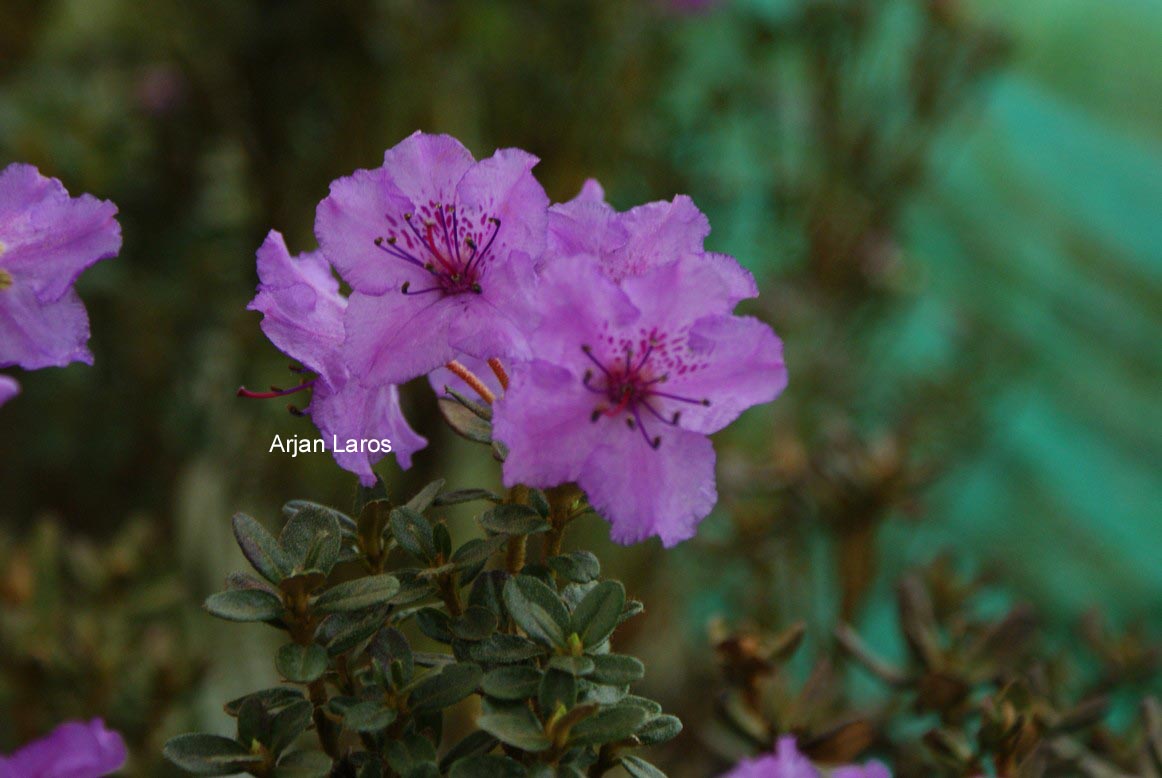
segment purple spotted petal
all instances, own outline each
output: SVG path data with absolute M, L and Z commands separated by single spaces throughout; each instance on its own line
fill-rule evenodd
M 8 376 L 0 375 L 0 407 L 20 393 L 20 385 L 16 380 Z
M 504 482 L 546 487 L 574 479 L 586 491 L 593 506 L 611 522 L 613 539 L 626 544 L 657 535 L 667 547 L 690 537 L 715 504 L 714 451 L 704 432 L 721 427 L 748 406 L 774 398 L 785 381 L 777 338 L 759 321 L 706 312 L 722 306 L 704 301 L 705 280 L 714 274 L 694 260 L 670 263 L 617 286 L 590 257 L 555 260 L 543 274 L 540 290 L 544 317 L 528 338 L 535 361 L 514 364 L 510 389 L 494 406 L 494 436 L 510 448 L 504 467 Z
M 15 279 L 15 285 L 29 287 L 41 303 L 55 302 L 66 294 L 83 271 L 97 261 L 115 256 L 121 247 L 120 227 L 115 218 L 117 206 L 86 194 L 72 199 L 59 180 L 44 177 L 32 165 L 12 164 L 0 172 L 0 255 L 0 267 Z
M 682 430 L 656 429 L 661 442 L 657 449 L 652 449 L 630 430 L 617 429 L 615 434 L 606 433 L 606 440 L 590 454 L 577 482 L 586 492 L 593 507 L 610 520 L 612 540 L 624 544 L 632 544 L 653 536 L 659 537 L 666 548 L 694 536 L 697 525 L 711 511 L 717 500 L 715 484 L 715 452 L 709 439 L 703 435 Z
M 523 333 L 533 319 L 528 314 L 545 239 L 548 199 L 530 171 L 538 159 L 524 152 L 506 148 L 477 163 L 453 138 L 415 134 L 386 153 L 384 167 L 337 180 L 317 211 L 316 232 L 324 254 L 354 290 L 348 330 L 349 364 L 365 385 L 404 381 L 431 371 L 459 352 L 481 357 L 526 357 Z
M 9 757 L 0 759 L 0 778 L 102 778 L 122 768 L 127 760 L 127 750 L 123 739 L 117 732 L 107 729 L 102 719 L 94 719 L 88 722 L 65 722 L 44 737 L 25 746 Z
M 263 313 L 262 330 L 275 346 L 292 358 L 333 381 L 342 381 L 344 370 L 339 350 L 345 336 L 343 317 L 348 302 L 340 294 L 338 281 L 320 252 L 310 252 L 292 258 L 280 233 L 271 231 L 257 253 L 257 266 L 260 282 L 257 295 L 247 308 Z
M 316 388 L 308 412 L 322 433 L 328 450 L 332 450 L 336 462 L 345 469 L 358 475 L 365 487 L 374 485 L 376 477 L 371 467 L 386 455 L 385 451 L 366 451 L 366 444 L 355 443 L 356 451 L 347 451 L 348 441 L 387 440 L 401 468 L 408 470 L 414 453 L 426 446 L 427 440 L 415 432 L 407 422 L 400 407 L 398 388 L 392 384 L 369 389 L 354 381 L 349 381 L 337 392 L 324 382 Z
M 17 283 L 0 292 L 0 367 L 16 365 L 29 369 L 64 366 L 73 362 L 93 363 L 93 357 L 87 346 L 90 331 L 88 317 L 84 305 L 75 291 L 69 290 L 59 299 L 48 303 L 38 300 L 33 289 Z

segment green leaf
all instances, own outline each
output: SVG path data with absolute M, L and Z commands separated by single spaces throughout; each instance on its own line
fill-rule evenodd
M 355 648 L 364 641 L 369 640 L 380 628 L 387 619 L 387 608 L 380 608 L 364 612 L 356 611 L 330 614 L 320 626 L 316 637 L 325 644 L 329 654 L 335 656 Z
M 618 625 L 643 612 L 644 612 L 644 605 L 640 601 L 634 600 L 628 600 L 625 605 L 618 619 Z
M 414 656 L 406 637 L 397 629 L 390 627 L 378 631 L 368 650 L 375 661 L 387 672 L 397 664 L 400 677 L 397 681 L 392 681 L 400 685 L 407 684 L 411 679 L 414 673 Z
M 347 708 L 343 713 L 343 722 L 345 727 L 353 732 L 364 733 L 378 732 L 385 729 L 393 723 L 397 717 L 396 710 L 380 702 L 374 701 L 367 701 L 357 703 Z
M 287 680 L 298 683 L 308 683 L 317 679 L 326 672 L 328 661 L 328 655 L 325 649 L 315 643 L 307 646 L 294 643 L 282 645 L 278 651 L 276 657 L 276 668 L 282 677 Z
M 525 535 L 548 531 L 549 523 L 534 509 L 526 505 L 516 504 L 503 504 L 484 512 L 479 519 L 481 526 L 488 531 L 506 535 Z
M 550 658 L 549 665 L 552 668 L 562 672 L 566 672 L 574 676 L 586 676 L 592 672 L 594 668 L 594 660 L 587 656 L 555 655 Z
M 437 556 L 432 527 L 426 518 L 419 513 L 407 507 L 392 509 L 390 516 L 390 523 L 393 535 L 400 546 L 416 557 L 426 562 L 430 562 Z
M 445 506 L 480 500 L 485 500 L 493 502 L 501 502 L 504 498 L 490 490 L 482 489 L 465 489 L 446 492 L 437 496 L 432 504 L 439 506 Z
M 479 606 L 469 606 L 459 618 L 453 620 L 450 625 L 451 632 L 458 638 L 470 641 L 480 641 L 492 635 L 496 630 L 498 623 L 497 615 L 487 608 Z
M 266 591 L 254 589 L 230 590 L 214 594 L 207 598 L 203 607 L 213 615 L 226 620 L 242 622 L 257 622 L 281 618 L 285 612 L 281 599 Z
M 530 506 L 543 518 L 548 519 L 549 515 L 551 511 L 551 507 L 545 494 L 541 489 L 530 489 L 528 493 L 528 501 Z
M 445 420 L 456 434 L 474 442 L 487 444 L 491 442 L 492 428 L 491 424 L 482 418 L 470 408 L 452 399 L 440 397 L 437 401 L 439 411 Z
M 476 726 L 492 735 L 502 742 L 523 750 L 535 753 L 547 750 L 552 743 L 545 733 L 541 724 L 526 705 L 497 706 L 486 703 L 483 714 L 478 717 Z
M 356 522 L 352 517 L 334 508 L 306 500 L 292 500 L 284 505 L 283 510 L 285 514 L 292 517 L 299 512 L 305 509 L 317 510 L 331 514 L 339 524 L 341 529 L 349 533 L 354 534 L 356 530 Z
M 597 647 L 610 636 L 617 625 L 625 602 L 625 590 L 621 583 L 616 581 L 604 581 L 591 589 L 577 606 L 572 615 L 570 632 L 577 633 L 586 649 Z
M 291 571 L 293 566 L 287 555 L 273 535 L 255 519 L 243 513 L 238 513 L 233 517 L 232 524 L 235 537 L 244 555 L 256 571 L 269 581 L 277 585 L 280 580 Z
M 665 774 L 655 766 L 636 756 L 629 755 L 622 757 L 619 763 L 632 778 L 666 778 Z
M 395 577 L 387 574 L 380 574 L 356 579 L 339 584 L 323 592 L 314 600 L 313 608 L 322 613 L 358 610 L 377 605 L 385 605 L 400 589 L 400 583 Z
M 589 678 L 592 682 L 617 686 L 623 686 L 641 679 L 645 673 L 645 665 L 635 657 L 617 654 L 593 655 L 594 668 Z
M 248 700 L 255 699 L 259 701 L 265 710 L 272 712 L 303 699 L 302 692 L 292 687 L 280 686 L 254 692 L 243 696 L 226 703 L 224 709 L 228 715 L 237 716 L 243 704 Z
M 596 556 L 587 551 L 577 551 L 552 557 L 548 561 L 549 567 L 566 580 L 577 583 L 587 583 L 597 579 L 600 573 L 600 564 Z
M 485 675 L 482 682 L 482 689 L 485 694 L 500 700 L 513 701 L 528 699 L 536 695 L 541 684 L 542 672 L 534 667 L 526 665 L 516 665 L 494 669 Z
M 335 512 L 310 503 L 296 512 L 285 525 L 280 536 L 280 543 L 297 571 L 317 570 L 325 575 L 329 574 L 339 556 L 342 539 L 341 528 Z
M 416 612 L 416 621 L 418 626 L 423 633 L 434 640 L 447 644 L 452 642 L 455 638 L 451 628 L 451 617 L 444 612 L 432 607 L 426 607 Z
M 387 501 L 389 497 L 386 486 L 381 477 L 376 474 L 376 483 L 371 487 L 366 487 L 356 481 L 356 493 L 354 501 L 353 512 L 353 516 L 360 516 L 368 504 L 375 501 Z
M 428 484 L 422 489 L 406 503 L 405 507 L 417 512 L 422 513 L 428 509 L 433 503 L 445 483 L 445 479 L 439 479 Z
M 575 747 L 584 746 L 595 746 L 625 740 L 632 736 L 647 718 L 645 709 L 631 705 L 620 705 L 615 707 L 602 709 L 593 715 L 577 723 L 570 732 L 570 745 Z
M 469 757 L 486 754 L 494 749 L 499 743 L 494 737 L 483 731 L 475 730 L 453 745 L 441 759 L 439 765 L 442 770 L 446 770 L 458 761 Z
M 504 546 L 506 539 L 503 535 L 485 539 L 473 538 L 458 548 L 451 558 L 451 562 L 458 568 L 468 568 L 487 561 L 497 550 Z
M 483 641 L 469 645 L 467 650 L 469 657 L 475 661 L 487 664 L 511 664 L 542 656 L 546 650 L 538 644 L 520 636 L 504 634 L 495 634 Z
M 510 576 L 503 570 L 491 570 L 481 574 L 472 585 L 468 600 L 470 605 L 477 605 L 492 610 L 500 619 L 505 613 L 502 598 L 503 587 Z
M 449 778 L 527 778 L 528 774 L 526 768 L 514 760 L 507 757 L 495 755 L 479 755 L 470 757 L 457 761 L 449 772 Z
M 302 700 L 285 708 L 273 718 L 270 728 L 270 740 L 268 745 L 272 753 L 279 755 L 297 739 L 306 729 L 311 722 L 313 707 L 312 703 L 306 700 Z
M 483 671 L 478 665 L 470 663 L 458 663 L 445 666 L 439 673 L 429 676 L 419 683 L 412 692 L 409 699 L 414 708 L 421 711 L 431 711 L 438 710 L 451 706 L 475 692 L 483 677 Z
M 646 712 L 647 718 L 651 718 L 662 714 L 663 707 L 656 701 L 643 697 L 635 695 L 625 695 L 619 704 L 633 706 L 640 708 Z
M 317 751 L 297 751 L 283 756 L 272 774 L 272 778 L 328 778 L 332 769 L 332 761 L 324 753 Z
M 572 708 L 576 702 L 577 698 L 578 685 L 575 676 L 570 673 L 552 669 L 544 674 L 538 692 L 538 699 L 539 709 L 543 712 L 554 712 L 559 705 L 563 705 L 565 709 Z
M 635 733 L 642 745 L 649 746 L 656 745 L 670 740 L 678 735 L 682 730 L 683 726 L 680 720 L 675 716 L 667 714 L 662 714 L 646 721 Z
M 236 740 L 240 743 L 251 743 L 256 740 L 267 744 L 271 720 L 259 699 L 251 698 L 242 704 L 239 711 L 237 725 L 237 736 Z
M 216 735 L 199 733 L 180 735 L 169 740 L 163 748 L 163 756 L 181 769 L 196 775 L 211 776 L 231 775 L 245 770 L 250 766 L 260 764 L 263 760 L 262 756 L 251 753 L 248 748 L 231 739 Z
M 558 596 L 548 585 L 530 576 L 518 575 L 509 579 L 504 588 L 503 595 L 505 604 L 512 618 L 533 639 L 561 648 L 565 647 L 569 618 L 568 612 Z

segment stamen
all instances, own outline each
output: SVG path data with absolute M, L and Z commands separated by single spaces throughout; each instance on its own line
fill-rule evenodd
M 641 419 L 640 411 L 636 402 L 633 406 L 633 417 L 637 424 L 638 429 L 640 430 L 643 438 L 651 448 L 656 449 L 660 446 L 661 440 L 660 436 L 655 436 L 652 440 L 649 436 Z
M 397 247 L 395 238 L 393 237 L 386 240 L 382 237 L 377 237 L 374 241 L 375 246 L 392 256 L 398 258 L 425 269 L 432 269 L 420 260 L 409 253 Z
M 455 360 L 451 360 L 445 365 L 448 370 L 463 380 L 488 404 L 491 405 L 495 399 L 493 392 L 474 373 L 461 363 Z
M 588 345 L 582 345 L 581 349 L 586 356 L 602 371 L 611 383 L 615 380 L 612 374 L 606 369 L 604 365 L 593 356 L 592 351 L 592 347 Z
M 482 261 L 483 257 L 487 254 L 490 248 L 499 232 L 501 221 L 495 217 L 489 217 L 489 221 L 494 225 L 494 229 L 488 239 L 486 244 L 481 251 L 476 254 L 466 265 L 466 271 L 471 270 L 475 262 Z
M 280 390 L 274 387 L 268 392 L 256 392 L 246 389 L 244 386 L 237 389 L 236 396 L 252 399 L 270 399 L 290 395 L 313 387 L 317 379 L 312 379 L 298 385 L 293 388 L 285 390 Z
M 501 385 L 502 389 L 507 390 L 509 383 L 509 377 L 502 363 L 499 358 L 493 357 L 488 360 L 488 364 Z
M 587 370 L 583 377 L 583 387 L 594 393 L 600 394 L 604 394 L 608 393 L 606 389 L 593 386 L 589 383 L 593 377 L 593 370 Z
M 676 426 L 680 416 L 680 412 L 675 412 L 670 420 L 666 418 L 645 400 L 642 400 L 638 403 L 663 423 L 672 426 Z
M 440 286 L 431 287 L 416 291 L 409 291 L 411 284 L 410 280 L 401 286 L 401 292 L 406 295 L 411 296 L 419 295 L 435 291 L 443 291 Z
M 654 395 L 692 404 L 700 405 L 708 407 L 711 404 L 709 399 L 705 398 L 701 399 L 695 399 L 672 394 L 658 391 L 651 391 L 649 395 Z

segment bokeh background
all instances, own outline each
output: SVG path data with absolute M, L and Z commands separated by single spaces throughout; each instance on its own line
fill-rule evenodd
M 123 254 L 88 271 L 78 286 L 91 314 L 95 365 L 20 374 L 25 393 L 0 411 L 0 745 L 4 752 L 61 716 L 106 713 L 140 745 L 133 768 L 140 775 L 166 774 L 149 750 L 178 730 L 226 728 L 220 702 L 275 680 L 264 631 L 217 625 L 196 606 L 239 563 L 228 521 L 240 509 L 274 524 L 280 503 L 296 497 L 348 507 L 355 480 L 324 457 L 268 454 L 271 436 L 315 433 L 280 404 L 236 399 L 234 389 L 287 381 L 286 361 L 260 334 L 257 314 L 244 310 L 256 283 L 254 251 L 270 227 L 284 231 L 293 250 L 313 249 L 313 209 L 332 179 L 380 163 L 383 150 L 417 129 L 455 134 L 481 157 L 502 146 L 524 147 L 542 158 L 536 173 L 553 199 L 566 200 L 592 175 L 619 209 L 687 192 L 711 218 L 710 249 L 731 253 L 758 276 L 764 295 L 745 310 L 767 319 L 784 338 L 791 385 L 773 406 L 753 411 L 718 439 L 721 504 L 697 538 L 666 554 L 656 544 L 616 548 L 599 519 L 587 519 L 569 544 L 592 548 L 647 606 L 649 615 L 624 638 L 650 661 L 649 692 L 685 718 L 687 732 L 658 759 L 676 775 L 708 775 L 733 754 L 715 730 L 705 689 L 716 673 L 707 629 L 714 619 L 772 629 L 802 618 L 819 646 L 839 618 L 853 622 L 883 656 L 901 656 L 892 588 L 901 571 L 947 553 L 959 570 L 987 575 L 1002 600 L 1029 602 L 1066 643 L 1083 611 L 1096 607 L 1110 623 L 1162 628 L 1162 347 L 1162 5 L 1150 0 L 775 0 L 564 2 L 437 0 L 0 0 L 0 162 L 29 161 L 70 188 L 116 201 L 125 238 Z M 407 474 L 384 462 L 388 488 L 403 495 L 440 475 L 459 486 L 496 484 L 495 467 L 443 427 L 422 381 L 405 392 L 410 418 L 432 442 Z M 877 694 L 867 677 L 854 677 L 855 696 Z

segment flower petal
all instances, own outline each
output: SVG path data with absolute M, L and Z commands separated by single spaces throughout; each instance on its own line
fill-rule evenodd
M 348 302 L 339 294 L 339 283 L 321 252 L 310 252 L 292 258 L 280 233 L 271 231 L 257 253 L 257 265 L 260 282 L 257 295 L 247 307 L 263 314 L 262 331 L 284 353 L 334 382 L 345 380 L 346 372 L 338 350 L 345 338 L 343 316 Z
M 585 458 L 600 441 L 600 431 L 589 419 L 593 404 L 576 376 L 564 368 L 538 360 L 517 364 L 510 370 L 510 389 L 494 404 L 493 435 L 508 447 L 509 453 L 503 467 L 504 482 L 508 487 L 520 483 L 540 487 L 548 487 L 578 479 Z
M 59 180 L 44 177 L 31 165 L 11 164 L 0 173 L 0 267 L 14 278 L 15 284 L 30 287 L 42 303 L 54 302 L 65 296 L 83 270 L 100 260 L 115 256 L 121 248 L 120 226 L 115 218 L 117 206 L 87 194 L 72 199 Z
M 345 358 L 353 379 L 369 387 L 385 383 L 401 384 L 448 362 L 457 353 L 450 343 L 451 329 L 457 318 L 462 316 L 469 297 L 463 295 L 445 298 L 436 295 L 407 295 L 397 292 L 374 296 L 355 292 L 350 296 L 345 321 L 346 337 L 343 348 Z
M 18 382 L 9 376 L 0 375 L 0 407 L 20 393 L 20 386 Z
M 695 534 L 697 524 L 711 511 L 717 499 L 715 483 L 715 452 L 708 438 L 700 434 L 678 430 L 661 432 L 662 442 L 656 449 L 649 447 L 636 431 L 618 429 L 618 434 L 609 436 L 588 455 L 578 480 L 594 508 L 612 524 L 611 536 L 615 542 L 628 545 L 656 535 L 665 547 L 671 547 Z
M 0 769 L 6 768 L 12 775 L 42 778 L 100 778 L 119 770 L 127 761 L 127 750 L 123 739 L 117 732 L 107 729 L 100 718 L 86 722 L 73 721 L 61 724 L 46 736 L 23 747 L 6 760 L 0 760 Z
M 31 287 L 14 285 L 0 291 L 0 367 L 18 365 L 26 369 L 62 366 L 77 361 L 92 365 L 93 357 L 86 345 L 89 338 L 89 320 L 83 304 L 74 290 L 68 290 L 60 299 L 50 302 L 41 302 Z
M 368 388 L 355 381 L 348 381 L 338 392 L 324 382 L 319 384 L 307 410 L 324 436 L 325 444 L 330 448 L 337 439 L 340 449 L 345 448 L 346 441 L 390 440 L 391 451 L 402 469 L 410 468 L 413 454 L 426 446 L 427 441 L 410 427 L 400 407 L 398 387 L 389 384 Z M 387 452 L 333 450 L 333 457 L 341 467 L 358 475 L 363 485 L 370 486 L 377 480 L 371 466 L 384 457 Z
M 416 207 L 426 204 L 430 201 L 446 203 L 452 200 L 458 184 L 474 163 L 473 155 L 466 147 L 453 137 L 445 134 L 435 135 L 417 131 L 384 153 L 384 167 L 393 187 Z

